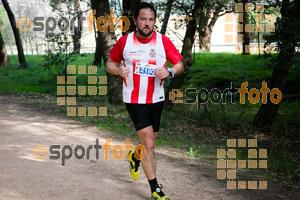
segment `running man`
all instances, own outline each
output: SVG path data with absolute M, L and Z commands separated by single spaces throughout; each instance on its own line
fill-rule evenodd
M 184 70 L 183 65 L 181 61 L 182 57 L 173 44 L 170 39 L 165 36 L 153 31 L 156 18 L 156 11 L 153 5 L 145 2 L 143 2 L 138 5 L 133 19 L 136 26 L 137 30 L 120 38 L 110 52 L 110 58 L 106 64 L 106 69 L 108 73 L 123 76 L 123 100 L 137 132 L 139 139 L 139 144 L 143 145 L 146 149 L 146 155 L 141 161 L 136 158 L 137 152 L 131 150 L 129 156 L 130 170 L 130 174 L 133 180 L 137 181 L 139 177 L 139 171 L 140 161 L 148 180 L 151 190 L 152 200 L 169 200 L 170 198 L 163 193 L 156 179 L 156 161 L 154 152 L 155 142 L 158 135 L 162 110 L 165 98 L 163 84 L 165 78 L 172 78 L 177 75 L 181 74 Z M 166 68 L 167 59 L 171 64 L 173 68 Z M 118 68 L 118 62 L 121 62 L 120 66 Z

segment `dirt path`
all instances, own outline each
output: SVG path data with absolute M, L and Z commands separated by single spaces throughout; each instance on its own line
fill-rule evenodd
M 110 199 L 134 200 L 145 199 L 150 199 L 149 187 L 143 172 L 137 182 L 132 181 L 128 174 L 128 163 L 125 161 L 125 157 L 120 160 L 112 159 L 111 149 L 109 155 L 109 160 L 104 160 L 104 149 L 100 150 L 99 160 L 95 160 L 95 150 L 91 150 L 91 160 L 77 160 L 74 156 L 62 166 L 61 160 L 38 160 L 33 155 L 33 148 L 37 145 L 43 145 L 49 149 L 51 144 L 61 144 L 60 153 L 64 145 L 69 145 L 74 149 L 76 145 L 81 145 L 86 148 L 90 145 L 95 145 L 96 138 L 99 138 L 99 144 L 103 145 L 108 137 L 113 139 L 112 146 L 118 144 L 124 147 L 126 138 L 110 133 L 101 131 L 97 128 L 85 125 L 79 121 L 71 119 L 59 114 L 38 110 L 32 107 L 25 106 L 18 96 L 0 94 L 0 199 L 81 199 Z M 165 193 L 174 199 L 182 200 L 197 199 L 279 199 L 290 198 L 289 194 L 277 195 L 271 188 L 266 191 L 252 190 L 237 190 L 233 191 L 225 189 L 225 181 L 217 180 L 216 173 L 209 173 L 196 163 L 188 163 L 177 157 L 171 149 L 157 149 L 158 177 L 159 182 L 163 183 Z M 50 152 L 45 155 L 49 158 Z

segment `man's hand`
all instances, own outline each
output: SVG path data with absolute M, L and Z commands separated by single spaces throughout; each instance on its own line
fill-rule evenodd
M 123 78 L 128 76 L 130 71 L 128 67 L 125 67 L 124 63 L 122 60 L 121 63 L 119 67 L 119 75 L 123 77 Z
M 165 68 L 156 68 L 155 71 L 155 76 L 160 79 L 164 79 L 169 77 L 169 71 Z

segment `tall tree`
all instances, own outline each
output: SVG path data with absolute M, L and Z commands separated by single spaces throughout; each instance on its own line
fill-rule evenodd
M 80 0 L 74 0 L 74 8 L 77 19 L 77 25 L 76 27 L 74 23 L 74 29 L 73 27 L 74 33 L 72 36 L 73 37 L 74 53 L 80 53 L 81 47 L 81 33 L 83 24 L 82 23 L 82 14 L 80 6 Z
M 96 47 L 94 55 L 93 64 L 93 65 L 97 65 L 101 66 L 101 64 L 103 57 L 102 39 L 101 37 L 103 37 L 103 32 L 101 35 L 101 33 L 96 27 L 96 20 L 93 24 L 95 29 L 96 41 Z M 95 0 L 91 0 L 91 5 L 92 9 L 96 11 L 95 15 L 96 19 L 101 16 L 100 10 L 103 9 L 104 4 L 101 4 Z
M 167 92 L 167 97 L 169 96 L 169 92 L 173 89 L 176 89 L 181 88 L 184 79 L 188 72 L 190 67 L 191 67 L 193 62 L 192 49 L 194 41 L 195 33 L 197 29 L 197 25 L 199 24 L 200 16 L 200 15 L 205 3 L 205 0 L 195 0 L 195 2 L 194 7 L 192 11 L 192 15 L 187 25 L 186 33 L 184 38 L 182 50 L 181 54 L 183 57 L 182 61 L 184 65 L 184 72 L 180 75 L 176 77 L 173 79 L 168 87 Z M 172 109 L 174 104 L 170 101 L 166 101 L 165 105 L 167 109 Z
M 96 42 L 96 47 L 93 60 L 93 65 L 97 65 L 101 66 L 102 61 L 103 57 L 103 49 L 101 45 L 102 45 L 102 42 L 100 37 L 101 37 L 99 33 L 100 32 L 96 30 L 95 32 L 96 38 L 95 36 Z M 97 29 L 95 24 L 94 27 L 96 29 Z
M 0 66 L 4 66 L 9 65 L 9 58 L 6 51 L 4 41 L 2 37 L 1 30 L 0 33 Z
M 98 57 L 99 51 L 99 49 L 101 49 L 104 63 L 106 63 L 109 58 L 109 52 L 116 42 L 116 37 L 114 32 L 110 32 L 110 26 L 114 26 L 111 24 L 109 24 L 104 32 L 98 30 L 97 33 L 98 35 L 96 43 L 96 48 L 95 57 Z M 110 103 L 114 104 L 118 104 L 122 102 L 122 86 L 123 80 L 121 76 L 116 75 L 112 75 L 108 73 L 107 74 L 109 98 Z M 96 12 L 95 17 L 96 15 L 96 19 L 101 16 L 104 16 L 107 20 L 110 15 L 110 9 L 108 0 L 101 1 L 95 0 L 91 0 L 92 7 Z M 97 24 L 97 27 L 101 25 Z
M 234 0 L 236 4 L 238 3 L 242 3 L 243 9 L 242 15 L 243 17 L 243 21 L 238 23 L 238 24 L 242 24 L 242 31 L 237 33 L 244 35 L 243 36 L 242 49 L 242 55 L 247 55 L 251 53 L 247 51 L 247 46 L 249 46 L 250 42 L 250 33 L 246 31 L 246 24 L 250 23 L 249 22 L 248 16 L 248 12 L 246 10 L 246 4 L 250 2 L 253 2 L 253 0 Z
M 220 17 L 224 15 L 225 13 L 232 12 L 232 10 L 223 11 L 225 10 L 225 6 L 229 3 L 229 0 L 220 0 L 222 1 L 213 0 L 211 1 L 206 1 L 204 8 L 201 13 L 201 17 L 200 18 L 198 31 L 199 33 L 199 44 L 200 50 L 205 51 L 210 51 L 211 43 L 211 37 L 213 30 L 214 26 L 219 18 Z
M 71 24 L 72 25 L 71 30 L 73 30 L 73 32 L 69 35 L 72 37 L 73 47 L 73 52 L 76 53 L 80 53 L 81 47 L 81 40 L 82 32 L 81 34 L 82 28 L 82 11 L 80 5 L 81 0 L 50 0 L 50 5 L 55 12 L 56 10 L 61 17 L 66 17 L 66 15 L 70 17 L 74 17 L 76 18 L 76 22 L 75 24 L 73 20 Z
M 293 63 L 294 58 L 296 54 L 295 49 L 296 46 L 299 47 L 300 35 L 299 36 L 300 29 L 299 14 L 300 6 L 300 2 L 297 0 L 291 2 L 288 0 L 283 0 L 282 2 L 281 15 L 282 17 L 276 21 L 276 32 L 272 35 L 266 38 L 269 44 L 273 41 L 277 41 L 280 52 L 276 61 L 272 75 L 271 80 L 270 86 L 270 90 L 274 88 L 278 88 L 283 93 L 287 75 L 289 69 Z M 280 106 L 280 103 L 276 104 L 272 103 L 269 98 L 267 104 L 262 104 L 257 114 L 254 119 L 253 124 L 254 126 L 259 127 L 270 126 L 274 121 Z
M 164 17 L 163 22 L 160 33 L 164 35 L 166 31 L 168 22 L 169 20 L 170 15 L 172 7 L 173 1 L 175 0 L 168 0 L 166 6 Z
M 248 18 L 248 13 L 246 11 L 246 4 L 250 1 L 248 0 L 243 0 L 243 44 L 242 42 L 243 48 L 243 54 L 245 55 L 250 54 L 250 51 L 247 51 L 247 45 L 249 48 L 250 42 L 250 33 L 248 32 L 246 32 L 246 23 L 247 25 L 249 21 Z
M 245 55 L 250 54 L 250 52 L 245 51 L 247 50 L 246 47 L 249 46 L 250 42 L 250 36 L 249 32 L 246 32 L 246 24 L 248 24 L 248 13 L 246 11 L 246 4 L 250 1 L 248 0 L 235 0 L 236 3 L 242 3 L 243 5 L 243 21 L 242 23 L 243 31 L 241 32 L 243 36 L 242 50 L 242 54 Z
M 0 18 L 0 25 L 1 29 L 2 37 L 5 42 L 5 44 L 8 52 L 8 49 L 10 49 L 10 54 L 13 55 L 12 44 L 13 46 L 15 44 L 15 40 L 13 34 L 9 20 L 7 16 L 4 17 L 5 14 L 6 16 L 6 12 L 4 8 L 2 9 L 0 9 L 0 15 L 4 16 L 2 17 L 4 18 Z M 3 11 L 3 15 L 2 13 Z
M 23 67 L 27 67 L 24 53 L 23 46 L 21 40 L 19 29 L 17 29 L 16 25 L 16 21 L 13 13 L 11 9 L 7 0 L 2 0 L 3 5 L 6 11 L 11 24 L 12 29 L 14 34 L 16 44 L 18 52 L 18 54 L 19 64 Z

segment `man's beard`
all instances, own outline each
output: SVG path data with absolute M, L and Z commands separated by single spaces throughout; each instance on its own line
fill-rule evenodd
M 138 28 L 137 29 L 138 31 L 142 36 L 147 37 L 151 35 L 153 31 L 153 28 L 152 31 L 149 27 L 149 33 L 144 33 L 143 30 L 142 30 Z

